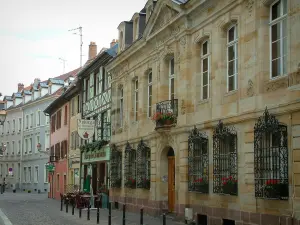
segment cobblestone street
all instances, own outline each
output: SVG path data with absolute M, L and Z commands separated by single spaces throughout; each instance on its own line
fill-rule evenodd
M 82 218 L 79 218 L 79 213 L 77 209 L 72 216 L 72 209 L 70 206 L 67 214 L 64 207 L 63 213 L 60 209 L 60 202 L 53 199 L 48 199 L 45 194 L 38 194 L 18 193 L 6 192 L 0 196 L 0 225 L 84 225 L 82 224 L 89 225 L 96 224 L 96 210 L 91 210 L 91 217 L 89 221 L 87 219 L 87 210 L 82 210 Z M 139 225 L 140 218 L 138 214 L 130 213 L 126 213 L 126 225 Z M 112 225 L 122 225 L 122 212 L 117 210 L 112 210 Z M 162 218 L 156 218 L 144 215 L 144 225 L 158 225 L 162 224 Z M 100 224 L 104 225 L 108 225 L 108 210 L 104 209 L 100 211 Z M 183 224 L 167 218 L 167 225 L 176 225 Z M 3 213 L 8 219 L 3 218 Z

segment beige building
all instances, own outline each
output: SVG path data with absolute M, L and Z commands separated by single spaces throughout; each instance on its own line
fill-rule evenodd
M 164 211 L 172 212 L 181 218 L 185 215 L 185 208 L 192 208 L 194 215 L 198 214 L 202 224 L 218 225 L 241 224 L 261 224 L 268 225 L 291 224 L 291 218 L 300 219 L 300 89 L 300 5 L 298 0 L 222 0 L 217 1 L 181 0 L 149 0 L 143 10 L 119 25 L 119 53 L 106 68 L 112 77 L 112 125 L 111 186 L 110 195 L 111 201 L 126 203 L 128 210 L 137 211 L 143 206 L 145 213 L 158 214 Z

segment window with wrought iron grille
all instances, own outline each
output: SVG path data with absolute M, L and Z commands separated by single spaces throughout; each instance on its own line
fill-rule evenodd
M 125 155 L 124 164 L 125 162 L 124 169 L 124 179 L 125 184 L 124 186 L 128 188 L 136 188 L 136 152 L 127 141 L 127 144 L 125 148 Z
M 278 121 L 274 115 L 269 114 L 268 110 L 266 109 L 263 115 L 258 120 L 254 128 L 254 161 L 255 183 L 255 196 L 258 198 L 283 199 L 288 199 L 289 195 L 288 166 L 288 158 L 287 135 L 287 127 L 284 125 L 280 125 Z
M 204 193 L 209 193 L 209 165 L 208 142 L 208 138 L 205 133 L 200 133 L 196 127 L 192 131 L 189 137 L 188 142 L 188 187 L 189 191 L 192 191 Z
M 219 193 L 233 195 L 238 195 L 238 176 L 237 153 L 237 135 L 234 126 L 224 126 L 221 120 L 216 127 L 214 131 L 213 138 L 213 193 Z
M 151 161 L 151 151 L 149 147 L 145 144 L 143 140 L 141 140 L 137 148 L 137 188 L 139 188 L 150 189 L 150 185 Z
M 117 149 L 116 145 L 113 145 L 111 149 L 110 169 L 111 176 L 110 177 L 110 186 L 112 187 L 119 188 L 121 187 L 122 177 L 122 152 Z

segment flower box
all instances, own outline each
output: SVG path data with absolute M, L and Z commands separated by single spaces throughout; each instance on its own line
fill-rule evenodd
M 266 198 L 283 199 L 284 199 L 288 198 L 289 188 L 287 183 L 280 183 L 280 181 L 276 179 L 271 179 L 266 181 L 266 185 L 264 189 L 264 194 Z
M 129 188 L 135 189 L 136 187 L 136 180 L 132 178 L 129 178 L 126 183 L 125 185 L 128 189 Z
M 224 194 L 235 195 L 237 195 L 238 189 L 237 191 L 238 187 L 238 183 L 237 180 L 233 179 L 233 177 L 231 176 L 227 177 L 222 178 L 222 189 Z
M 201 178 L 194 180 L 193 185 L 193 190 L 197 192 L 206 193 L 210 192 L 209 191 L 209 185 L 208 180 Z

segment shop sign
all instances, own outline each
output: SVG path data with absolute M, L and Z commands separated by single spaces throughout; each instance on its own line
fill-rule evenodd
M 78 125 L 77 130 L 78 134 L 83 140 L 87 140 L 93 137 L 95 130 L 95 120 L 88 120 L 78 119 Z
M 46 166 L 46 170 L 48 170 L 50 172 L 54 172 L 55 170 L 55 166 L 52 164 L 47 164 Z
M 86 152 L 83 153 L 83 155 L 82 159 L 83 163 L 86 162 L 103 161 L 109 160 L 110 153 L 110 149 L 109 146 L 106 146 L 98 150 Z

